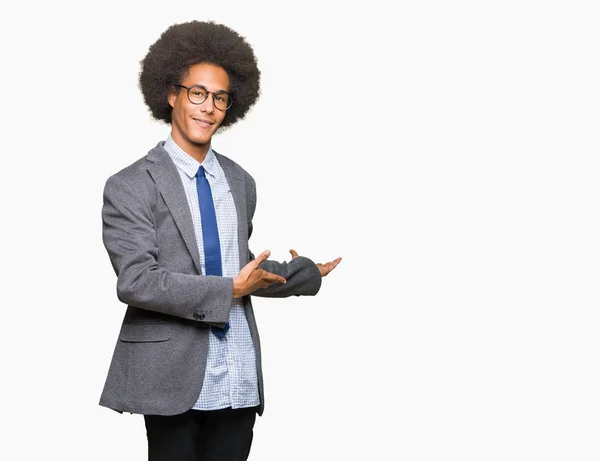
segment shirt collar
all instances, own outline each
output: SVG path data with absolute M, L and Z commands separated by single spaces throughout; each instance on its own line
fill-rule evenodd
M 200 163 L 178 146 L 169 134 L 163 146 L 172 159 L 176 166 L 182 170 L 187 175 L 191 178 L 195 177 L 200 165 L 203 166 L 207 174 L 216 177 L 217 169 L 217 160 L 211 146 L 208 151 L 203 162 Z

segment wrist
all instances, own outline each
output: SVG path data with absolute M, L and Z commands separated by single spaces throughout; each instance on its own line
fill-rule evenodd
M 240 298 L 243 296 L 243 292 L 241 286 L 241 281 L 237 278 L 239 277 L 234 277 L 233 280 L 233 299 Z

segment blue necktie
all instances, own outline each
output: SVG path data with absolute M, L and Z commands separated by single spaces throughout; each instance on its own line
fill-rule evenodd
M 220 244 L 216 217 L 212 195 L 209 183 L 205 176 L 204 166 L 200 166 L 196 176 L 196 184 L 200 209 L 205 260 L 205 275 L 213 275 L 222 276 L 222 268 Z M 218 338 L 223 338 L 229 327 L 228 322 L 223 329 L 217 327 L 211 326 L 211 330 Z

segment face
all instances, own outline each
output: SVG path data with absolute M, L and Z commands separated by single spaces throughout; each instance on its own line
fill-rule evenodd
M 188 97 L 186 89 L 178 87 L 169 93 L 168 101 L 172 108 L 172 128 L 171 135 L 174 141 L 187 153 L 201 162 L 208 151 L 212 137 L 226 115 L 226 111 L 221 111 L 214 106 L 213 94 L 209 94 L 206 100 L 198 105 L 191 103 Z M 211 93 L 229 90 L 229 79 L 225 70 L 221 67 L 206 63 L 200 63 L 190 67 L 189 71 L 180 84 L 189 87 L 193 85 L 202 85 Z

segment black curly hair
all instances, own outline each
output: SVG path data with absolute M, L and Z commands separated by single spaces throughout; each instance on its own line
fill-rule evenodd
M 168 102 L 168 95 L 174 85 L 180 83 L 192 65 L 204 62 L 220 66 L 227 72 L 230 84 L 229 91 L 234 104 L 228 109 L 219 130 L 228 127 L 244 117 L 257 100 L 260 93 L 260 72 L 257 65 L 257 61 L 252 48 L 241 35 L 227 26 L 210 21 L 192 21 L 173 25 L 164 31 L 156 42 L 151 45 L 144 59 L 140 62 L 139 87 L 146 103 L 153 117 L 170 124 L 172 109 Z

